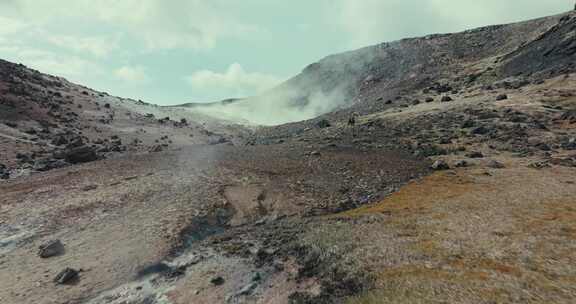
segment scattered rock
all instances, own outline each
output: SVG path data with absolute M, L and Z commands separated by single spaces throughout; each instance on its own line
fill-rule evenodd
M 0 179 L 9 179 L 10 177 L 10 173 L 8 169 L 4 164 L 0 164 Z
M 223 285 L 225 281 L 223 277 L 219 276 L 212 278 L 210 281 L 213 285 L 218 286 Z
M 443 160 L 437 160 L 432 164 L 431 169 L 438 171 L 442 170 L 446 170 L 450 169 L 449 165 Z
M 56 256 L 60 255 L 64 253 L 64 246 L 60 240 L 51 240 L 39 246 L 38 256 L 42 258 L 47 258 Z
M 454 163 L 454 165 L 455 167 L 460 168 L 468 167 L 469 165 L 469 163 L 465 160 L 460 160 Z
M 81 190 L 87 192 L 87 191 L 91 191 L 97 189 L 98 187 L 98 185 L 86 185 L 88 186 L 84 186 Z
M 528 167 L 536 169 L 540 169 L 547 168 L 551 166 L 549 162 L 547 161 L 536 161 L 529 164 L 528 163 Z
M 474 152 L 467 153 L 466 156 L 470 158 L 483 158 L 484 156 L 481 152 L 473 151 Z
M 73 148 L 66 151 L 65 156 L 66 161 L 73 164 L 84 163 L 94 161 L 99 159 L 96 153 L 95 149 L 89 146 L 80 146 L 82 147 Z
M 502 163 L 495 160 L 490 160 L 487 164 L 486 166 L 490 168 L 496 169 L 500 169 L 505 168 L 505 165 Z
M 71 268 L 66 268 L 60 272 L 54 279 L 54 283 L 62 285 L 63 284 L 67 284 L 71 283 L 79 278 L 79 271 L 76 270 Z
M 483 126 L 479 126 L 471 130 L 471 134 L 474 135 L 484 135 L 488 133 L 489 133 L 489 129 Z
M 251 282 L 242 288 L 237 294 L 238 296 L 247 295 L 251 294 L 253 291 L 259 285 L 255 282 Z

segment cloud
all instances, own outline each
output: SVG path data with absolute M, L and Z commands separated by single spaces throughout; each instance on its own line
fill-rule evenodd
M 234 63 L 229 66 L 227 70 L 222 73 L 215 72 L 210 70 L 204 70 L 198 71 L 185 78 L 186 80 L 192 87 L 200 89 L 219 89 L 228 90 L 237 97 L 242 97 L 248 95 L 252 95 L 255 93 L 259 93 L 280 83 L 282 79 L 276 76 L 272 75 L 254 72 L 248 72 L 238 63 Z
M 256 26 L 238 19 L 228 13 L 230 4 L 227 0 L 174 0 L 170 1 L 160 0 L 101 0 L 97 1 L 89 0 L 82 0 L 68 1 L 63 6 L 60 0 L 19 0 L 0 4 L 0 8 L 11 8 L 11 12 L 20 18 L 42 25 L 49 25 L 54 22 L 72 21 L 81 22 L 85 24 L 103 24 L 140 41 L 147 49 L 164 49 L 185 48 L 202 50 L 211 49 L 221 40 L 227 38 L 236 38 L 249 39 L 263 30 Z M 81 44 L 94 50 L 95 41 L 85 41 Z M 99 42 L 96 47 L 97 53 L 102 51 L 102 46 Z
M 117 41 L 107 37 L 79 37 L 68 35 L 52 35 L 46 34 L 46 40 L 50 43 L 59 47 L 71 50 L 80 53 L 86 53 L 98 57 L 105 57 L 112 51 L 117 48 Z
M 142 84 L 149 83 L 150 79 L 146 72 L 146 68 L 142 66 L 124 66 L 119 68 L 114 71 L 114 76 L 118 79 L 123 81 L 129 84 Z

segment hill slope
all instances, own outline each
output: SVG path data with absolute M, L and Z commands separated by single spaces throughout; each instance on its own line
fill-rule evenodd
M 574 12 L 564 14 L 511 24 L 486 27 L 454 34 L 439 34 L 385 43 L 327 57 L 307 67 L 298 75 L 264 94 L 230 104 L 214 105 L 203 112 L 227 113 L 231 117 L 263 124 L 276 124 L 308 119 L 339 109 L 355 105 L 357 109 L 368 111 L 372 107 L 381 111 L 383 103 L 409 92 L 429 88 L 435 92 L 444 93 L 463 90 L 475 86 L 489 85 L 513 77 L 515 83 L 528 83 L 575 70 L 574 34 L 576 23 Z

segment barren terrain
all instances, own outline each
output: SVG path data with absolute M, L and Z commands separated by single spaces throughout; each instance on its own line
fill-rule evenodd
M 455 34 L 409 39 L 333 56 L 311 66 L 277 90 L 296 85 L 300 94 L 311 96 L 313 90 L 345 89 L 350 103 L 310 120 L 268 127 L 235 125 L 182 107 L 162 108 L 139 101 L 116 98 L 5 61 L 0 64 L 0 303 L 112 303 L 116 304 L 263 303 L 573 303 L 576 298 L 576 71 L 575 12 L 515 24 L 491 27 Z M 63 245 L 61 252 L 45 259 L 39 256 L 39 246 L 57 238 Z M 67 267 L 79 272 L 61 285 L 54 281 L 56 276 Z M 307 102 L 303 96 L 293 96 L 295 107 Z M 357 115 L 357 124 L 350 126 L 347 119 Z M 362 65 L 350 65 L 360 58 Z

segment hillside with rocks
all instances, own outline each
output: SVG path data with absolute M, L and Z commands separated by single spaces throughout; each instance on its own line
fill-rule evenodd
M 0 303 L 173 303 L 316 303 L 573 303 L 576 298 L 576 201 L 576 12 L 567 13 L 514 24 L 493 26 L 457 33 L 406 39 L 328 57 L 306 68 L 301 74 L 258 97 L 206 105 L 163 107 L 107 95 L 7 62 L 0 62 L 0 175 Z M 216 106 L 250 110 L 267 102 L 279 102 L 289 123 L 273 126 L 243 126 L 214 118 L 197 108 Z M 313 105 L 310 120 L 292 121 L 291 111 L 304 110 Z M 325 104 L 316 108 L 318 95 Z

